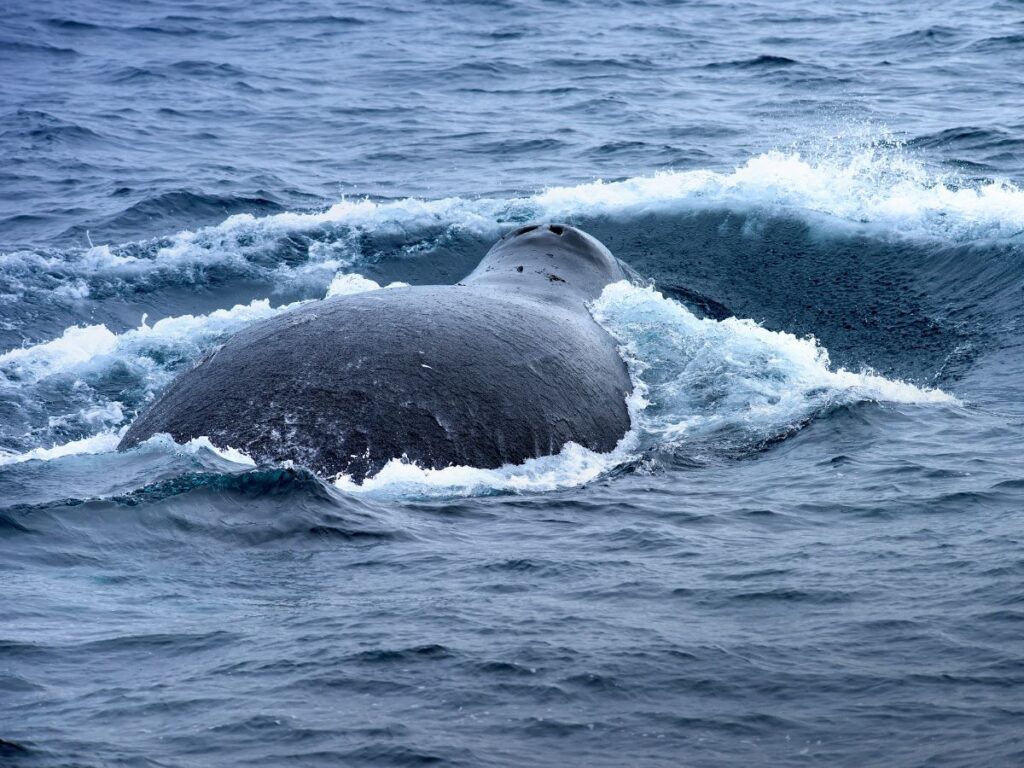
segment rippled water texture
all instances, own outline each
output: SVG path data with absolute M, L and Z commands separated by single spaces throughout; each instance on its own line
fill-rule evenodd
M 13 2 L 0 8 L 0 687 L 0 766 L 452 765 L 535 766 L 1015 766 L 1024 763 L 1024 452 L 1024 117 L 1024 13 L 1019 3 L 389 3 L 81 3 Z M 364 482 L 314 476 L 300 466 L 258 466 L 227 446 L 157 437 L 124 454 L 113 450 L 132 417 L 201 356 L 247 324 L 333 295 L 460 280 L 498 236 L 524 222 L 559 219 L 590 231 L 636 271 L 636 281 L 609 286 L 590 311 L 617 341 L 634 382 L 630 431 L 610 455 L 573 447 L 514 467 L 426 470 L 397 460 Z

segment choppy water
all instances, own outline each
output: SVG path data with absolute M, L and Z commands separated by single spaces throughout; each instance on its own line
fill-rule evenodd
M 0 9 L 0 613 L 0 764 L 19 766 L 440 765 L 639 765 L 1009 766 L 1024 763 L 1024 345 L 1024 9 L 1019 3 L 601 2 L 316 3 L 115 3 L 12 2 Z M 257 467 L 199 440 L 183 447 L 158 438 L 125 455 L 112 451 L 125 424 L 178 372 L 243 325 L 297 303 L 390 283 L 456 282 L 509 226 L 542 219 L 564 219 L 591 231 L 651 284 L 611 286 L 591 310 L 619 341 L 637 386 L 631 433 L 611 456 L 574 449 L 518 467 L 425 471 L 395 462 L 362 486 L 313 477 L 300 468 Z

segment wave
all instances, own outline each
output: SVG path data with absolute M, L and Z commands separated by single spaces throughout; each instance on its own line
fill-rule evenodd
M 266 318 L 297 305 L 271 306 L 269 298 L 199 316 L 187 315 L 165 318 L 149 326 L 144 316 L 141 326 L 121 334 L 116 334 L 103 325 L 69 327 L 59 338 L 35 345 L 11 350 L 0 355 L 0 373 L 8 384 L 30 384 L 58 374 L 86 375 L 93 369 L 115 364 L 144 370 L 145 376 L 159 384 L 158 369 L 172 371 L 179 366 L 174 364 L 194 359 L 205 349 L 255 320 Z
M 210 537 L 221 545 L 272 546 L 300 539 L 330 543 L 414 538 L 416 523 L 395 510 L 347 495 L 303 469 L 288 467 L 253 468 L 228 462 L 205 449 L 193 451 L 163 444 L 145 446 L 128 455 L 80 457 L 69 464 L 47 469 L 45 490 L 7 493 L 0 507 L 0 537 L 44 535 L 49 551 L 63 562 L 73 562 L 79 549 L 115 536 L 121 544 L 149 550 L 160 540 L 180 541 L 183 530 L 191 537 Z M 98 476 L 102 471 L 116 475 L 112 481 L 104 481 Z M 61 496 L 69 488 L 75 496 Z M 188 501 L 176 503 L 184 495 Z
M 62 414 L 47 409 L 44 422 L 31 437 L 37 441 L 51 440 L 62 434 L 89 432 L 86 436 L 47 447 L 36 446 L 23 451 L 7 449 L 0 455 L 0 465 L 112 450 L 119 440 L 122 426 L 178 373 L 246 325 L 301 306 L 305 301 L 273 306 L 268 298 L 203 315 L 187 315 L 165 318 L 149 325 L 145 317 L 139 326 L 117 335 L 103 324 L 67 328 L 60 337 L 47 342 L 0 353 L 0 402 L 15 400 L 27 409 L 45 399 L 44 392 L 63 391 L 73 409 Z M 397 282 L 384 286 L 357 274 L 338 274 L 327 288 L 326 298 L 406 285 Z M 107 394 L 112 378 L 119 389 L 114 400 Z
M 269 195 L 244 195 L 214 194 L 188 189 L 174 189 L 136 200 L 118 212 L 95 223 L 89 230 L 79 224 L 62 232 L 61 238 L 79 242 L 90 239 L 101 232 L 114 233 L 145 231 L 155 226 L 166 228 L 188 224 L 213 224 L 242 211 L 270 214 L 284 211 L 283 205 Z M 134 190 L 122 186 L 111 195 L 120 198 L 135 194 Z
M 631 431 L 612 452 L 605 454 L 595 452 L 574 443 L 567 443 L 558 454 L 530 459 L 518 465 L 507 465 L 494 469 L 465 466 L 451 466 L 439 469 L 425 468 L 402 459 L 392 459 L 376 474 L 357 484 L 349 476 L 341 475 L 333 480 L 334 486 L 348 494 L 390 498 L 445 498 L 494 495 L 499 494 L 549 492 L 588 484 L 615 468 L 636 459 L 631 450 L 635 442 L 635 436 Z
M 640 448 L 698 453 L 731 453 L 757 450 L 834 408 L 864 402 L 959 405 L 959 400 L 945 392 L 879 376 L 870 371 L 855 372 L 832 366 L 828 352 L 812 337 L 800 338 L 788 333 L 768 330 L 748 319 L 729 317 L 724 319 L 700 318 L 680 303 L 666 297 L 652 287 L 621 282 L 608 286 L 591 308 L 595 317 L 617 340 L 631 372 L 636 396 L 644 402 L 631 410 Z
M 391 493 L 414 487 L 449 495 L 558 489 L 586 482 L 656 451 L 694 456 L 743 455 L 788 434 L 829 409 L 864 401 L 955 402 L 943 393 L 899 382 L 899 377 L 936 381 L 937 370 L 954 369 L 975 346 L 973 327 L 986 327 L 984 317 L 921 306 L 923 293 L 899 271 L 908 258 L 952 261 L 959 253 L 944 246 L 997 239 L 1004 254 L 1024 229 L 1024 192 L 1007 182 L 976 182 L 933 173 L 895 146 L 878 143 L 854 151 L 767 152 L 730 171 L 694 170 L 548 189 L 522 197 L 377 200 L 347 198 L 322 211 L 232 215 L 220 224 L 149 241 L 66 251 L 0 253 L 0 299 L 12 308 L 0 331 L 18 340 L 21 306 L 35 333 L 55 326 L 54 337 L 0 353 L 0 404 L 13 415 L 0 438 L 0 462 L 7 464 L 60 458 L 112 446 L 120 429 L 177 374 L 242 327 L 309 301 L 409 282 L 453 282 L 474 267 L 484 247 L 506 227 L 538 218 L 583 222 L 629 262 L 634 258 L 666 282 L 667 297 L 649 288 L 611 287 L 594 307 L 594 315 L 618 338 L 649 404 L 635 408 L 632 440 L 610 455 L 589 455 L 576 447 L 536 463 L 492 472 L 468 468 L 422 470 L 397 460 L 352 493 Z M 811 226 L 856 233 L 842 249 L 823 237 L 793 269 L 767 269 L 750 283 L 728 276 L 742 259 L 717 276 L 701 265 L 700 238 L 735 247 L 723 234 L 725 225 L 799 251 Z M 267 293 L 206 314 L 172 315 L 133 327 L 123 325 L 124 301 L 137 308 L 143 291 L 213 282 L 220 302 L 239 275 L 260 277 Z M 852 283 L 844 262 L 863 256 L 865 232 L 872 237 L 938 238 L 943 250 L 926 243 L 868 253 L 873 280 Z M 885 368 L 894 379 L 855 369 L 868 361 L 886 365 L 890 346 L 901 356 L 921 356 L 921 365 Z M 801 269 L 812 270 L 795 289 L 764 292 L 764 280 L 789 279 Z M 801 220 L 800 231 L 758 224 L 763 211 Z M 847 367 L 834 368 L 823 345 L 780 330 L 816 333 Z M 1005 268 L 956 281 L 1005 280 L 1013 264 L 1004 258 Z M 827 310 L 800 312 L 809 290 Z M 689 271 L 662 268 L 658 260 L 695 264 Z M 183 299 L 180 291 L 153 306 L 172 308 Z M 772 330 L 731 315 L 772 319 Z M 976 306 L 984 289 L 964 298 L 965 306 Z M 92 323 L 68 324 L 67 317 L 95 318 Z M 756 249 L 746 255 L 772 266 Z M 663 255 L 645 257 L 641 243 Z M 16 301 L 34 290 L 37 301 Z M 115 309 L 105 316 L 105 296 Z M 54 319 L 39 322 L 52 308 Z
M 179 372 L 245 325 L 289 309 L 296 304 L 275 307 L 266 299 L 203 315 L 188 315 L 166 318 L 149 325 L 144 317 L 141 325 L 118 335 L 102 324 L 67 328 L 57 339 L 0 354 L 0 404 L 13 409 L 21 418 L 8 424 L 0 438 L 5 454 L 0 463 L 14 463 L 91 451 L 98 446 L 117 446 L 116 431 Z
M 109 453 L 115 451 L 127 427 L 117 429 L 107 429 L 88 437 L 49 447 L 40 447 L 21 453 L 0 453 L 0 466 L 23 463 L 30 461 L 48 461 L 75 456 L 82 456 Z M 198 437 L 181 444 L 177 443 L 168 435 L 157 435 L 146 441 L 146 450 L 154 449 L 196 455 L 205 451 L 231 464 L 254 467 L 257 463 L 244 453 L 229 446 L 223 447 L 214 446 L 206 436 Z
M 1010 183 L 994 181 L 970 185 L 952 175 L 936 175 L 917 162 L 894 151 L 872 149 L 838 162 L 830 159 L 813 160 L 796 153 L 769 152 L 726 174 L 710 171 L 669 172 L 619 182 L 586 184 L 575 187 L 550 189 L 535 199 L 547 215 L 567 215 L 580 210 L 592 215 L 661 210 L 676 204 L 727 205 L 825 215 L 839 224 L 872 225 L 877 233 L 962 240 L 1019 236 L 1024 226 L 1024 191 Z
M 185 363 L 198 359 L 204 351 L 249 324 L 301 306 L 305 301 L 272 307 L 270 299 L 259 299 L 250 303 L 201 315 L 187 315 L 164 318 L 149 325 L 145 317 L 137 328 L 117 335 L 104 325 L 76 326 L 66 329 L 60 337 L 47 342 L 0 353 L 0 375 L 7 384 L 30 384 L 58 374 L 84 375 L 92 368 L 115 364 L 144 369 L 151 378 L 157 368 L 172 373 Z M 395 282 L 385 286 L 355 273 L 343 273 L 335 276 L 328 287 L 325 298 L 388 288 L 407 287 L 407 283 Z
M 120 439 L 120 433 L 107 430 L 96 434 L 62 444 L 54 445 L 50 447 L 38 447 L 21 453 L 9 452 L 0 452 L 0 466 L 15 464 L 31 461 L 47 461 L 77 455 L 107 453 L 115 450 Z
M 715 62 L 705 65 L 704 68 L 713 70 L 718 69 L 772 69 L 786 67 L 799 66 L 800 62 L 787 57 L 774 55 L 761 55 L 753 58 L 724 62 Z
M 955 174 L 933 172 L 906 150 L 888 141 L 879 141 L 852 151 L 838 143 L 810 153 L 774 151 L 762 154 L 727 172 L 706 169 L 667 171 L 648 176 L 549 188 L 528 196 L 389 200 L 344 199 L 322 211 L 232 215 L 217 225 L 146 241 L 58 251 L 16 251 L 0 254 L 0 291 L 14 297 L 31 288 L 34 279 L 48 291 L 62 284 L 72 298 L 174 284 L 200 284 L 229 275 L 266 278 L 276 285 L 308 279 L 321 290 L 338 270 L 372 262 L 384 252 L 396 251 L 412 256 L 439 248 L 456 236 L 494 237 L 508 226 L 535 219 L 577 219 L 602 216 L 623 217 L 718 208 L 757 209 L 797 216 L 819 225 L 868 228 L 876 235 L 935 238 L 955 242 L 1017 238 L 1024 230 L 1024 191 L 1010 182 L 997 180 L 969 181 Z
M 591 308 L 594 316 L 618 341 L 635 386 L 628 402 L 632 428 L 611 453 L 599 454 L 570 443 L 558 454 L 492 470 L 469 467 L 427 469 L 396 459 L 359 485 L 344 475 L 334 480 L 337 487 L 349 493 L 389 496 L 462 496 L 499 493 L 549 491 L 581 485 L 652 453 L 686 454 L 689 458 L 734 455 L 757 450 L 836 407 L 867 401 L 957 405 L 957 399 L 937 389 L 925 389 L 865 372 L 832 368 L 828 354 L 814 339 L 770 331 L 749 320 L 699 318 L 686 307 L 651 288 L 622 282 L 608 286 Z M 139 370 L 140 387 L 151 397 L 175 372 L 200 357 L 214 343 L 248 324 L 296 306 L 271 307 L 266 300 L 205 315 L 170 318 L 117 335 L 101 326 L 70 329 L 58 340 L 0 355 L 0 366 L 9 387 L 30 387 L 60 374 L 81 381 L 115 367 Z M 34 448 L 0 457 L 0 465 L 114 450 L 127 417 L 142 401 L 112 403 L 97 393 L 92 404 L 94 434 L 60 445 Z M 337 276 L 327 296 L 382 289 L 378 283 L 356 274 Z M 208 450 L 234 464 L 253 464 L 246 455 L 200 438 L 171 450 Z M 173 446 L 166 436 L 153 445 Z

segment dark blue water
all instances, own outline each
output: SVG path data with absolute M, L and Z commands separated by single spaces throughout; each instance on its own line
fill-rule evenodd
M 212 3 L 10 2 L 0 8 L 0 756 L 0 766 L 460 765 L 465 766 L 1015 766 L 1024 763 L 1024 74 L 1024 6 L 1015 2 L 483 2 L 348 4 L 270 0 Z M 255 467 L 223 447 L 157 438 L 124 455 L 113 450 L 128 422 L 179 372 L 244 325 L 296 303 L 383 284 L 457 282 L 499 235 L 523 221 L 566 219 L 599 237 L 647 282 L 611 286 L 591 310 L 619 342 L 636 384 L 631 431 L 611 455 L 573 449 L 514 468 L 425 470 L 395 462 L 361 486 L 294 467 Z

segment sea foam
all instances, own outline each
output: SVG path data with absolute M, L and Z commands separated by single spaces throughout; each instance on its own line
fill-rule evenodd
M 496 237 L 507 227 L 529 220 L 617 218 L 718 208 L 750 210 L 803 218 L 816 226 L 869 227 L 875 236 L 935 238 L 955 242 L 1017 238 L 1024 229 L 1024 190 L 1006 180 L 968 180 L 951 173 L 939 173 L 893 143 L 854 142 L 848 146 L 833 144 L 825 151 L 769 151 L 730 169 L 671 170 L 620 180 L 551 187 L 527 195 L 380 200 L 345 198 L 320 211 L 279 213 L 263 216 L 236 214 L 215 225 L 140 242 L 52 252 L 19 251 L 0 254 L 0 280 L 10 298 L 32 289 L 33 282 L 44 278 L 46 290 L 69 302 L 89 297 L 93 282 L 107 290 L 118 284 L 201 283 L 214 268 L 286 285 L 293 283 L 325 288 L 339 271 L 350 272 L 377 256 L 366 237 L 398 241 L 411 258 L 443 244 L 446 238 L 467 234 L 485 239 Z M 295 242 L 304 244 L 304 258 L 278 258 L 281 248 L 290 253 Z

